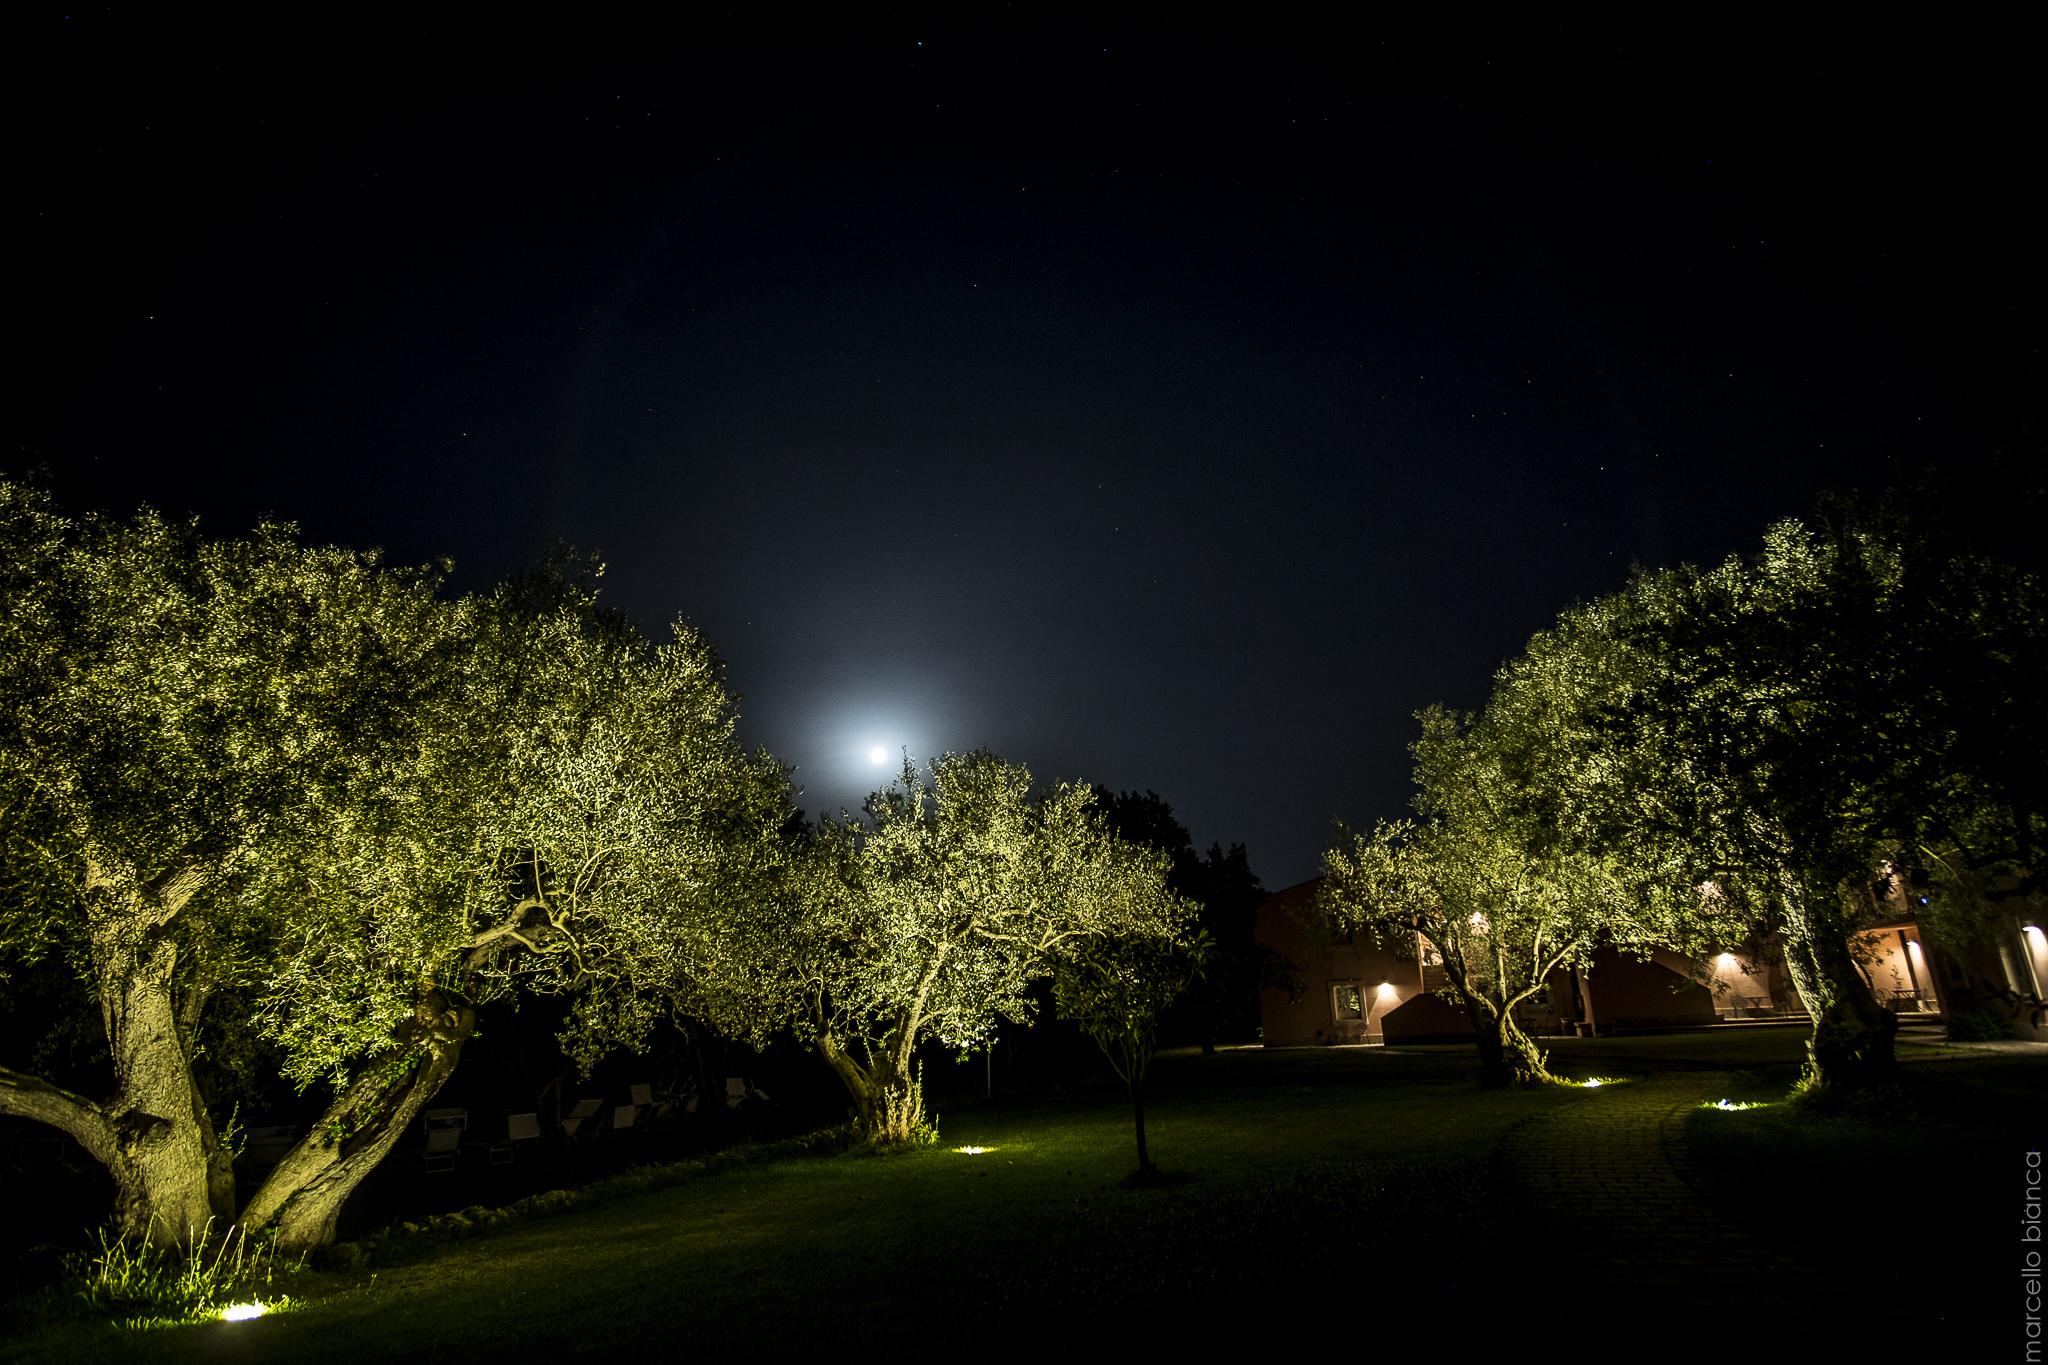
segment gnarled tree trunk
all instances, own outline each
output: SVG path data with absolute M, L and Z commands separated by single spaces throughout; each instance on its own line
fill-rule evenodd
M 1857 967 L 1850 945 L 1850 928 L 1844 916 L 1815 908 L 1829 904 L 1829 899 L 1792 892 L 1786 907 L 1786 965 L 1815 1025 L 1798 1088 L 1805 1093 L 1837 1089 L 1865 1089 L 1888 1082 L 1896 1077 L 1895 1040 L 1898 1019 L 1877 1001 Z
M 1511 1009 L 1503 1009 L 1488 1002 L 1470 1003 L 1468 998 L 1468 1011 L 1475 1032 L 1480 1062 L 1480 1085 L 1492 1089 L 1535 1086 L 1550 1083 L 1555 1079 L 1548 1071 L 1543 1051 L 1518 1027 Z
M 98 945 L 102 1016 L 116 1078 L 110 1097 L 96 1102 L 31 1076 L 0 1069 L 0 1113 L 42 1122 L 69 1134 L 108 1171 L 115 1184 L 115 1219 L 120 1235 L 162 1247 L 183 1246 L 213 1230 L 221 1233 L 233 1215 L 234 1187 L 231 1160 L 221 1146 L 191 1071 L 189 1038 L 173 1000 L 177 947 L 163 936 L 140 944 L 118 942 L 110 932 Z
M 235 1210 L 231 1159 L 222 1149 L 192 1072 L 189 1043 L 173 998 L 177 945 L 160 934 L 140 945 L 100 944 L 102 952 L 123 959 L 100 970 L 102 1015 L 116 1073 L 114 1098 L 101 1106 L 112 1132 L 112 1159 L 106 1163 L 116 1185 L 116 1220 L 122 1234 L 163 1246 L 192 1244 L 218 1219 L 223 1233 Z
M 870 1055 L 866 1066 L 828 1035 L 818 1039 L 819 1053 L 846 1087 L 854 1103 L 857 1123 L 866 1139 L 879 1145 L 914 1141 L 926 1128 L 921 1083 L 909 1058 L 898 1055 L 903 1049 L 886 1047 Z
M 274 1229 L 276 1249 L 288 1255 L 303 1255 L 329 1245 L 335 1238 L 339 1216 L 347 1199 L 398 1141 L 410 1123 L 441 1089 L 456 1067 L 463 1046 L 475 1030 L 474 1008 L 435 992 L 422 999 L 391 1052 L 368 1069 L 331 1103 L 321 1122 L 287 1154 L 243 1210 L 243 1227 L 253 1230 Z
M 932 1134 L 924 1110 L 921 1079 L 915 1064 L 915 1051 L 922 1027 L 926 1003 L 952 948 L 951 942 L 941 942 L 924 969 L 915 994 L 878 1041 L 862 1039 L 865 1064 L 851 1055 L 827 1027 L 818 1034 L 817 1044 L 824 1059 L 850 1091 L 863 1135 L 876 1144 L 898 1144 L 916 1141 Z

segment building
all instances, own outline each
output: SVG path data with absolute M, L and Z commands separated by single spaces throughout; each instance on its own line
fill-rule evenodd
M 2023 1040 L 2048 1041 L 2048 936 L 2043 927 L 2048 918 L 2031 899 L 2001 914 L 1978 951 L 1965 961 L 1952 954 L 1933 954 L 1923 949 L 1908 959 L 1908 965 L 1924 968 L 1924 977 L 1940 993 L 1937 1006 L 1952 1023 L 1953 1031 L 1979 1038 L 1988 1024 Z
M 1470 1039 L 1466 1012 L 1439 993 L 1445 982 L 1423 941 L 1390 945 L 1357 934 L 1334 940 L 1313 923 L 1317 878 L 1271 894 L 1257 911 L 1256 936 L 1273 966 L 1260 994 L 1262 1038 L 1270 1046 L 1301 1046 Z M 1782 962 L 1765 955 L 1724 952 L 1704 962 L 1661 948 L 1645 959 L 1602 948 L 1587 967 L 1557 973 L 1545 994 L 1518 1007 L 1518 1022 L 1531 1036 L 1622 1032 L 1768 1020 L 1805 1020 L 1808 1014 Z M 2016 915 L 2009 935 L 2001 931 L 1997 962 L 1948 963 L 1923 942 L 1911 902 L 1902 897 L 1889 904 L 1889 918 L 1857 935 L 1856 955 L 1874 996 L 1904 1018 L 1945 1021 L 1947 999 L 1999 1014 L 2017 1037 L 2048 1040 L 2048 1026 L 2026 1002 L 2048 995 L 2048 940 L 2037 919 Z

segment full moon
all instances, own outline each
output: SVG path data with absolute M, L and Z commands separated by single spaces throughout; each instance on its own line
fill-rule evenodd
M 872 764 L 879 765 L 885 764 L 889 757 L 887 749 L 879 744 L 869 748 L 868 756 Z

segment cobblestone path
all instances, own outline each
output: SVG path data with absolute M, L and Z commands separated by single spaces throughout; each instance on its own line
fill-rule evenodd
M 1717 1217 L 1690 1177 L 1683 1142 L 1684 1121 L 1700 1105 L 1728 1094 L 1728 1076 L 1714 1072 L 1684 1072 L 1605 1087 L 1513 1130 L 1495 1153 L 1496 1171 L 1518 1192 L 1537 1222 L 1545 1251 L 1561 1256 L 1572 1284 L 1599 1283 L 1619 1294 L 1602 1300 L 1637 1315 L 1656 1314 L 1673 1323 L 1727 1323 L 1730 1310 L 1781 1318 L 1809 1299 L 1815 1276 L 1810 1268 L 1761 1249 L 1746 1234 Z M 1760 1184 L 1757 1198 L 1767 1204 L 1770 1195 Z

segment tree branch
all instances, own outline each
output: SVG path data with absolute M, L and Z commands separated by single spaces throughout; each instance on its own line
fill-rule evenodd
M 28 1119 L 54 1127 L 75 1139 L 100 1164 L 111 1166 L 119 1153 L 114 1123 L 101 1105 L 35 1077 L 0 1067 L 0 1115 Z
M 950 940 L 939 943 L 938 950 L 919 983 L 906 1015 L 902 1040 L 899 1049 L 902 1061 L 907 1063 L 917 1044 L 917 1037 L 929 993 L 940 972 L 952 946 Z
M 535 943 L 523 934 L 525 920 L 529 911 L 538 908 L 544 911 L 548 908 L 543 900 L 528 897 L 517 902 L 501 923 L 473 937 L 463 963 L 464 973 L 472 972 L 489 958 L 491 946 L 507 938 L 513 939 L 529 949 L 535 949 Z

